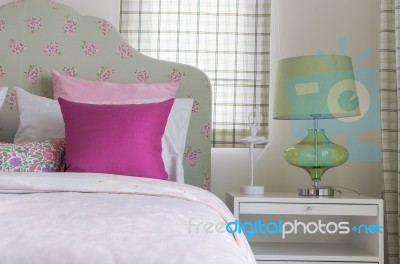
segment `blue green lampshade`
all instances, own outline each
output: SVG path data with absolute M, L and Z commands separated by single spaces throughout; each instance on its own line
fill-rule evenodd
M 309 130 L 305 138 L 298 143 L 286 149 L 284 153 L 285 158 L 290 164 L 306 169 L 314 183 L 314 189 L 319 188 L 319 183 L 324 172 L 330 168 L 341 165 L 348 160 L 348 152 L 346 148 L 332 142 L 327 138 L 323 129 L 318 129 L 318 119 L 323 119 L 355 116 L 360 114 L 359 103 L 357 95 L 354 75 L 351 58 L 340 55 L 311 55 L 288 58 L 278 61 L 277 72 L 273 119 L 292 120 L 298 120 L 309 119 L 313 120 L 314 128 Z

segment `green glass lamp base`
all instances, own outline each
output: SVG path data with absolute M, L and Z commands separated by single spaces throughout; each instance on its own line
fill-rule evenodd
M 322 176 L 326 170 L 344 164 L 348 158 L 348 152 L 346 148 L 330 141 L 327 137 L 324 130 L 313 129 L 309 129 L 307 135 L 298 143 L 291 146 L 285 150 L 284 157 L 289 164 L 305 169 L 309 174 L 313 181 L 320 181 Z
M 289 164 L 302 168 L 307 171 L 310 177 L 313 182 L 313 186 L 309 188 L 301 188 L 299 191 L 299 195 L 306 196 L 334 196 L 334 191 L 332 188 L 319 186 L 322 176 L 328 169 L 344 164 L 348 158 L 348 152 L 346 148 L 330 141 L 327 137 L 323 129 L 309 129 L 307 135 L 298 143 L 291 146 L 285 150 L 284 157 Z
M 311 187 L 309 188 L 300 188 L 298 194 L 301 196 L 334 196 L 334 189 L 330 187 Z

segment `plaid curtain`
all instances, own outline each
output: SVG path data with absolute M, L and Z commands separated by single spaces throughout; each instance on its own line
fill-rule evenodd
M 256 107 L 262 112 L 263 120 L 258 135 L 267 136 L 268 117 L 269 65 L 270 7 L 270 0 L 141 0 L 121 0 L 121 18 L 120 29 L 125 38 L 139 51 L 155 58 L 189 64 L 202 69 L 209 77 L 212 84 L 213 100 L 213 122 L 212 131 L 214 147 L 243 147 L 239 140 L 249 135 L 248 117 Z
M 399 114 L 400 94 L 399 87 L 400 81 L 400 21 L 400 0 L 381 0 L 381 7 L 380 54 L 380 86 L 381 104 L 382 126 L 383 172 L 383 190 L 385 222 L 385 263 L 390 264 L 399 263 L 399 194 L 400 196 L 399 183 L 400 168 L 399 165 L 400 151 L 399 147 L 400 141 Z

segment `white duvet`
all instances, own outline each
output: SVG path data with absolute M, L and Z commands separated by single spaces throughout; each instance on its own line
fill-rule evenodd
M 37 174 L 33 173 L 1 173 L 0 178 L 0 264 L 44 264 L 49 263 L 66 264 L 83 263 L 87 264 L 164 263 L 217 264 L 222 263 L 236 264 L 256 263 L 245 237 L 241 234 L 232 235 L 227 232 L 220 232 L 221 226 L 225 228 L 225 223 L 234 220 L 232 215 L 224 204 L 212 194 L 196 187 L 172 182 L 133 177 L 100 174 L 56 173 Z

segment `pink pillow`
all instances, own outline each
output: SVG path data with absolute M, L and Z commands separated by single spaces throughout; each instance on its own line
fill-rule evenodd
M 85 80 L 73 77 L 63 75 L 55 70 L 52 70 L 52 74 L 54 94 L 54 99 L 62 98 L 73 101 L 125 101 L 131 99 L 154 98 L 174 98 L 179 88 L 179 82 L 147 84 L 142 83 L 128 84 L 115 83 Z
M 58 98 L 65 123 L 66 143 L 66 172 L 90 172 L 105 173 L 153 178 L 167 180 L 168 176 L 165 170 L 161 154 L 162 150 L 161 140 L 174 99 L 170 99 L 159 103 L 120 105 L 102 105 L 78 103 Z

